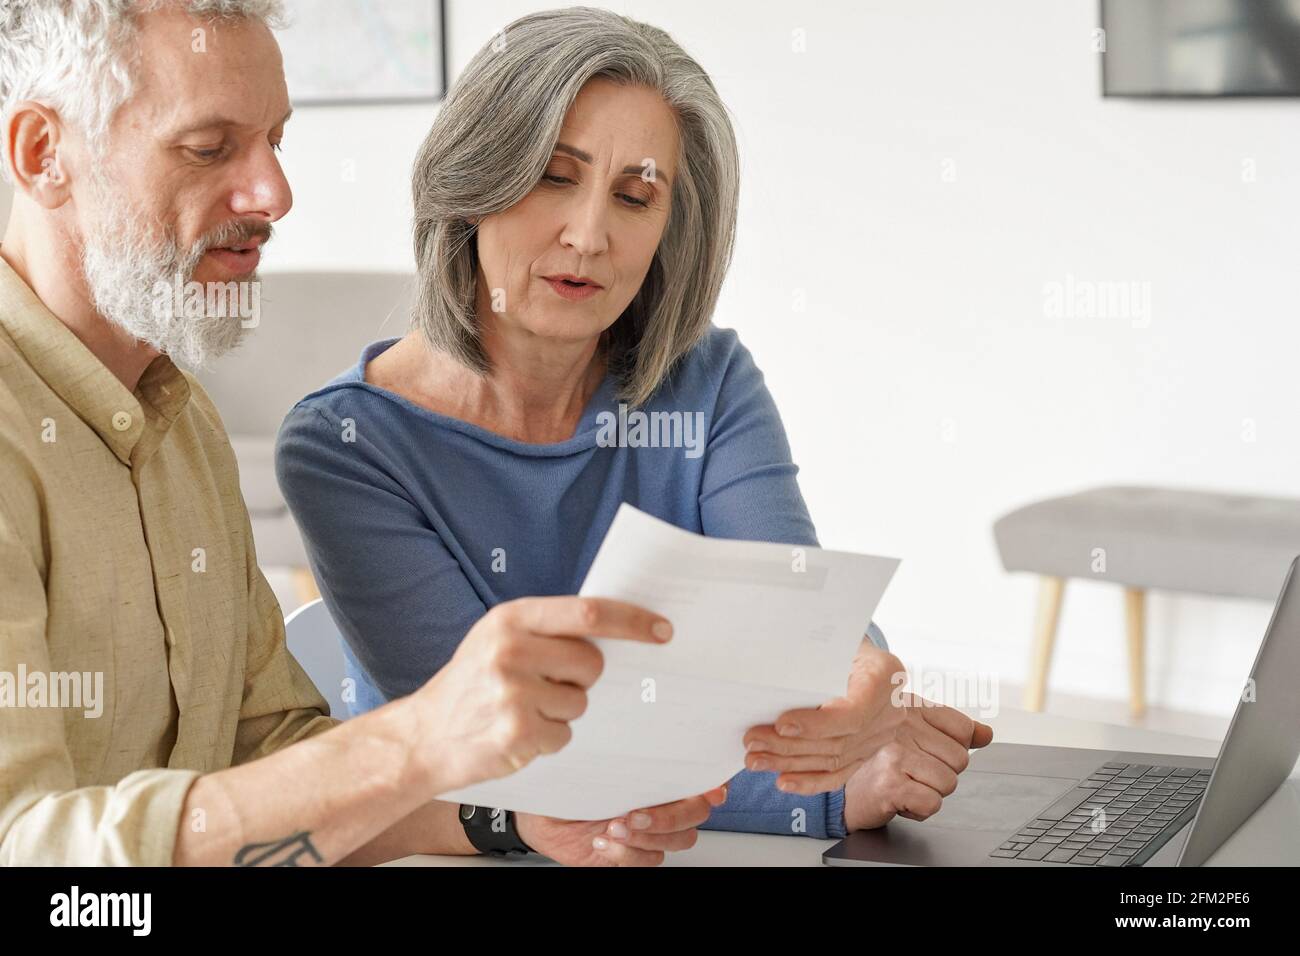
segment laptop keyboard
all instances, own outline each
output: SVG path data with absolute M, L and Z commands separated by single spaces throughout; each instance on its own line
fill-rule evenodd
M 1210 770 L 1108 762 L 1030 821 L 990 855 L 994 857 L 1093 866 L 1141 866 L 1195 814 L 1210 777 Z

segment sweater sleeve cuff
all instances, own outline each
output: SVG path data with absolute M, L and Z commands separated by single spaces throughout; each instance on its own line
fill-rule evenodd
M 845 792 L 842 788 L 827 793 L 827 800 L 825 824 L 827 838 L 842 838 L 848 835 L 844 814 Z

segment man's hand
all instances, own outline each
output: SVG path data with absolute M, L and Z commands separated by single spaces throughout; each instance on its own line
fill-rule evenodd
M 585 713 L 588 690 L 603 670 L 603 654 L 586 638 L 597 637 L 661 643 L 671 637 L 671 624 L 660 616 L 628 603 L 600 598 L 561 596 L 523 598 L 497 605 L 475 623 L 447 665 L 406 700 L 417 721 L 410 735 L 420 774 L 433 795 L 510 774 L 540 755 L 558 752 L 572 738 L 569 723 Z
M 695 828 L 707 820 L 712 808 L 725 802 L 727 788 L 723 786 L 702 795 L 634 812 L 614 820 L 598 821 L 570 821 L 520 813 L 516 813 L 516 827 L 521 838 L 535 850 L 562 864 L 572 866 L 654 866 L 662 863 L 666 851 L 684 850 L 694 846 L 698 835 Z
M 904 693 L 895 693 L 906 673 L 897 657 L 864 641 L 853 663 L 846 694 L 815 709 L 796 709 L 781 714 L 773 724 L 751 728 L 745 736 L 747 769 L 778 772 L 777 787 L 789 793 L 814 794 L 844 787 L 865 763 L 890 744 L 908 747 L 906 765 L 923 778 L 942 786 L 946 778 L 932 760 L 947 766 L 955 775 L 967 766 L 969 749 L 986 746 L 992 740 L 992 729 L 956 710 Z M 882 765 L 903 757 L 904 753 L 882 759 Z

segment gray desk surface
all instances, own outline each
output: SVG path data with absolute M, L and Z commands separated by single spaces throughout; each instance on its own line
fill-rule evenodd
M 995 740 L 1004 742 L 1193 755 L 1215 757 L 1220 741 L 1039 714 L 1003 707 L 997 717 L 980 719 L 994 727 Z M 1300 865 L 1300 763 L 1290 777 L 1220 849 L 1205 865 L 1216 866 Z M 668 854 L 665 866 L 819 866 L 821 853 L 835 842 L 797 837 L 701 831 L 697 845 L 689 851 Z M 479 857 L 411 856 L 386 865 L 401 866 L 515 866 L 554 865 L 545 860 L 504 862 Z

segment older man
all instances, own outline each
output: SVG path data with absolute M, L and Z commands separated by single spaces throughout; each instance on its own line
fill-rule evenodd
M 579 635 L 666 640 L 669 623 L 631 605 L 574 598 L 525 599 L 501 606 L 474 628 L 452 663 L 413 695 L 340 725 L 285 647 L 280 610 L 258 569 L 233 457 L 218 415 L 195 381 L 171 362 L 200 363 L 235 345 L 251 323 L 237 310 L 192 310 L 158 291 L 186 287 L 233 289 L 254 281 L 262 246 L 292 202 L 276 156 L 290 112 L 278 47 L 267 25 L 278 14 L 274 0 L 0 0 L 0 144 L 15 196 L 0 261 L 0 864 L 292 864 L 375 861 L 409 853 L 538 850 L 570 863 L 653 863 L 689 844 L 722 790 L 637 814 L 635 833 L 618 821 L 574 823 L 521 817 L 515 834 L 461 820 L 457 806 L 432 800 L 439 793 L 505 773 L 563 745 L 601 666 L 599 652 Z

